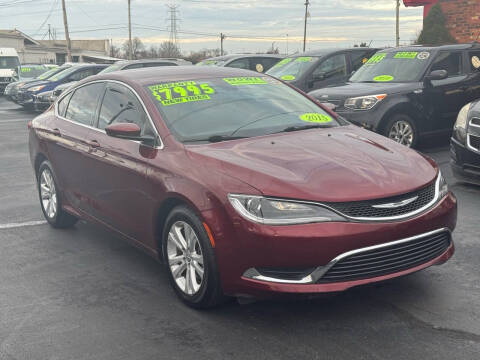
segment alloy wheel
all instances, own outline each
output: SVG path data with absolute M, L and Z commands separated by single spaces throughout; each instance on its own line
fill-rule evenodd
M 391 128 L 389 132 L 388 137 L 399 143 L 408 147 L 411 147 L 414 141 L 414 131 L 412 127 L 408 122 L 403 120 L 399 120 L 394 123 Z
M 168 234 L 167 246 L 168 264 L 173 277 L 179 289 L 186 294 L 191 296 L 196 294 L 200 289 L 204 279 L 204 259 L 199 239 L 193 228 L 187 223 L 183 221 L 177 221 L 171 227 Z
M 51 219 L 55 218 L 57 211 L 57 195 L 55 185 L 51 171 L 46 168 L 42 172 L 40 178 L 40 193 L 42 205 L 45 213 L 47 217 Z

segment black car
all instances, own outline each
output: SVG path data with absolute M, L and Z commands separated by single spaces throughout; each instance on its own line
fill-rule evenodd
M 230 67 L 243 69 L 255 71 L 261 73 L 265 72 L 284 58 L 283 56 L 272 54 L 245 54 L 241 55 L 237 54 L 235 55 L 228 55 L 210 58 L 202 61 L 196 64 L 198 66 L 211 66 Z
M 182 59 L 170 58 L 160 58 L 158 59 L 129 60 L 118 61 L 104 69 L 101 73 L 107 73 L 115 71 L 126 70 L 141 68 L 151 67 L 168 66 L 177 66 L 192 65 L 192 63 L 188 61 Z
M 331 49 L 317 50 L 291 56 L 284 59 L 278 63 L 267 72 L 267 74 L 283 80 L 300 89 L 306 92 L 332 85 L 343 83 L 348 80 L 352 72 L 358 70 L 378 49 L 362 47 L 347 49 Z
M 381 50 L 368 60 L 345 84 L 321 89 L 311 92 L 311 96 L 321 101 L 335 104 L 338 113 L 352 122 L 385 135 L 409 147 L 415 146 L 421 136 L 451 131 L 459 110 L 466 104 L 480 97 L 480 43 L 431 47 L 416 46 Z
M 480 99 L 464 106 L 460 111 L 455 124 L 453 134 L 451 141 L 451 156 L 452 158 L 451 165 L 454 175 L 461 180 L 480 185 Z

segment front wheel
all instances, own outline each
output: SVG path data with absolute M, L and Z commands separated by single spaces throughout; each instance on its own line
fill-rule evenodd
M 389 138 L 399 143 L 408 147 L 415 147 L 418 141 L 418 134 L 417 129 L 415 123 L 413 119 L 407 115 L 403 114 L 397 114 L 392 117 L 387 123 L 384 129 L 384 135 Z
M 78 220 L 77 218 L 65 212 L 62 208 L 57 185 L 56 184 L 54 174 L 51 166 L 48 161 L 44 161 L 39 168 L 37 181 L 41 207 L 44 215 L 49 224 L 53 227 L 58 228 L 67 228 L 73 226 Z
M 213 307 L 221 303 L 225 298 L 222 291 L 213 248 L 202 222 L 192 210 L 184 206 L 178 206 L 172 210 L 167 219 L 164 230 L 162 243 L 163 249 L 163 257 L 168 269 L 170 281 L 177 295 L 188 305 L 195 308 L 206 308 Z

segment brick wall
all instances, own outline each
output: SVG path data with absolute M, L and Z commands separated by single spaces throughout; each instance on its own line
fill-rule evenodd
M 468 43 L 476 40 L 480 41 L 480 0 L 439 0 L 440 4 L 447 19 L 447 27 L 454 38 L 460 43 Z

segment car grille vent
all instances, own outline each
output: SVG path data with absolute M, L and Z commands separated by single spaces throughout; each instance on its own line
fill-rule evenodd
M 480 138 L 479 136 L 471 135 L 470 133 L 469 138 L 469 140 L 470 146 L 474 148 L 475 149 L 480 151 Z
M 470 120 L 470 125 L 476 126 L 480 126 L 480 119 L 478 118 L 472 118 L 471 122 Z
M 391 274 L 412 268 L 423 264 L 434 259 L 442 254 L 447 250 L 451 243 L 451 234 L 447 231 L 429 235 L 412 240 L 374 249 L 364 251 L 345 257 L 334 264 L 321 278 L 317 283 L 324 283 L 348 281 L 376 277 Z
M 334 203 L 326 203 L 324 204 L 339 212 L 351 218 L 373 218 L 371 219 L 390 217 L 405 216 L 424 207 L 433 201 L 435 197 L 435 181 L 429 185 L 419 190 L 402 195 L 393 197 L 365 201 Z M 388 204 L 394 204 L 411 199 L 417 197 L 414 201 L 402 206 L 387 208 L 377 208 L 373 206 Z

